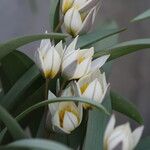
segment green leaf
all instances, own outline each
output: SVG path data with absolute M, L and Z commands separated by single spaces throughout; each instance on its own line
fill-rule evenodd
M 43 150 L 71 150 L 71 149 L 59 143 L 48 140 L 38 139 L 27 139 L 23 140 L 20 140 L 12 143 L 8 145 L 2 147 L 5 150 L 6 147 L 6 149 L 7 150 L 7 148 L 27 148 L 32 150 L 32 149 L 36 150 L 34 149 Z M 0 148 L 1 149 L 1 146 Z
M 1 59 L 0 75 L 3 88 L 3 89 L 5 93 L 8 92 L 8 91 L 15 83 L 18 79 L 19 78 L 33 65 L 33 61 L 28 57 L 24 54 L 16 50 L 12 52 L 8 54 L 8 55 Z
M 150 9 L 147 10 L 133 19 L 131 22 L 135 22 L 143 20 L 148 19 L 150 18 Z
M 142 139 L 139 143 L 135 149 L 136 150 L 150 150 L 150 137 L 145 137 L 147 138 Z
M 26 138 L 28 137 L 26 135 L 20 126 L 16 121 L 16 120 L 12 118 L 10 114 L 0 105 L 0 119 L 6 126 L 14 139 L 16 140 Z M 4 130 L 3 133 L 5 132 Z
M 97 150 L 103 150 L 103 135 L 105 130 L 106 124 L 107 126 L 108 116 L 106 114 L 98 112 L 97 110 L 93 110 L 89 112 L 89 118 L 87 128 L 86 136 L 85 138 L 83 150 L 92 150 L 90 149 Z M 111 114 L 111 102 L 108 94 L 105 99 L 103 105 L 104 103 L 104 105 Z
M 122 56 L 135 52 L 139 50 L 146 49 L 146 48 L 150 48 L 150 39 L 139 39 L 135 40 L 124 42 L 110 48 L 110 50 L 105 50 L 95 53 L 94 58 L 97 58 L 103 55 L 110 54 L 110 56 L 108 60 L 109 61 L 113 60 Z
M 43 101 L 36 104 L 30 107 L 15 118 L 18 120 L 20 120 L 28 114 L 33 111 L 41 107 L 48 105 L 48 104 L 57 102 L 70 101 L 81 102 L 89 104 L 96 108 L 100 111 L 106 114 L 107 115 L 109 115 L 109 113 L 104 106 L 103 106 L 97 102 L 92 100 L 87 99 L 78 97 L 58 97 L 60 98 L 56 98 L 48 100 Z
M 3 98 L 0 102 L 1 104 L 2 105 L 7 109 L 9 110 L 14 106 L 16 102 L 21 101 L 21 99 L 17 99 L 20 95 L 21 97 L 21 93 L 22 95 L 28 87 L 29 88 L 32 83 L 40 76 L 40 74 L 38 70 L 34 64 L 24 75 L 20 78 L 8 92 Z
M 111 29 L 107 30 L 97 30 L 93 32 L 89 33 L 85 35 L 80 36 L 77 44 L 77 47 L 82 48 L 89 46 L 92 44 L 104 39 L 119 33 L 124 31 L 126 29 L 119 29 L 121 30 L 115 29 Z
M 52 31 L 54 31 L 56 27 L 59 23 L 59 13 L 60 7 L 59 9 L 60 5 L 60 0 L 51 0 L 50 3 L 50 23 Z
M 55 33 L 51 33 L 49 34 L 42 34 L 34 35 L 26 36 L 14 39 L 9 41 L 5 43 L 0 45 L 0 59 L 1 59 L 8 54 L 14 50 L 29 43 L 33 42 L 38 40 L 51 38 L 52 39 L 56 39 L 60 40 L 65 38 L 66 37 L 68 36 L 65 34 Z
M 113 91 L 109 92 L 112 94 L 110 94 L 111 96 L 112 108 L 116 111 L 117 111 L 131 118 L 140 124 L 143 124 L 143 119 L 139 112 L 138 111 L 134 104 L 128 101 L 124 98 L 118 94 Z

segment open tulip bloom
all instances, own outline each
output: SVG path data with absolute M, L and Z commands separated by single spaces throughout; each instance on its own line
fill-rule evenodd
M 58 103 L 51 104 L 50 103 L 48 107 L 49 109 L 49 113 L 47 117 L 47 125 L 48 127 L 51 126 L 53 130 L 54 131 L 56 132 L 69 134 L 70 133 L 79 126 L 82 120 L 83 110 L 82 105 L 81 103 L 77 104 L 76 104 L 73 102 L 56 102 Z M 69 85 L 63 92 L 61 96 L 62 97 L 68 97 L 73 96 L 72 91 L 72 89 Z M 57 98 L 56 97 L 53 93 L 49 91 L 49 99 L 53 98 Z
M 75 36 L 79 34 L 83 34 L 89 32 L 92 27 L 94 23 L 95 19 L 95 17 L 99 9 L 100 5 L 100 0 L 68 0 L 64 0 L 62 4 L 62 11 L 65 15 L 64 16 L 64 21 L 65 27 L 67 32 L 73 36 Z
M 78 38 L 77 36 L 72 42 L 66 49 L 64 53 L 64 55 L 62 61 L 62 66 L 61 68 L 62 76 L 64 76 L 67 80 L 78 79 L 86 75 L 90 72 L 98 69 L 102 67 L 105 63 L 109 57 L 109 55 L 105 55 L 96 59 L 92 61 L 92 58 L 94 53 L 94 49 L 93 47 L 88 49 L 81 49 L 76 50 L 76 45 Z
M 141 137 L 143 130 L 143 128 L 145 127 L 141 126 L 137 128 L 132 132 L 130 127 L 129 123 L 126 123 L 119 126 L 115 127 L 115 124 L 116 120 L 114 115 L 113 114 L 109 122 L 105 131 L 104 138 L 104 150 L 112 150 L 116 149 L 123 150 L 133 150 L 135 148 L 139 141 Z
M 106 79 L 105 73 L 101 73 L 99 69 L 98 69 L 94 71 L 89 73 L 88 75 L 83 77 L 79 79 L 77 83 L 79 87 L 80 91 L 80 96 L 86 98 L 90 98 L 88 99 L 94 100 L 100 103 L 102 103 L 103 100 L 106 94 L 107 90 L 109 86 L 109 84 L 107 84 Z M 88 104 L 83 104 L 84 108 L 87 108 L 91 106 L 86 105 Z

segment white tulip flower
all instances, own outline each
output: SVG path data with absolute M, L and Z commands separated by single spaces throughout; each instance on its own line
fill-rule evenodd
M 107 84 L 106 79 L 105 73 L 101 73 L 99 69 L 96 70 L 90 73 L 86 76 L 83 77 L 78 80 L 77 84 L 78 88 L 79 86 L 80 92 L 81 97 L 88 98 L 92 100 L 94 100 L 100 103 L 102 103 L 103 100 L 106 94 L 107 90 L 109 86 L 109 84 Z M 90 108 L 90 106 L 86 104 L 83 104 L 83 106 L 86 110 L 86 108 Z
M 48 39 L 44 39 L 43 41 L 42 39 L 40 46 L 35 53 L 35 62 L 39 68 L 45 78 L 51 78 L 51 79 L 55 77 L 59 71 L 60 69 L 61 61 L 63 52 L 62 41 L 57 44 L 56 46 L 52 46 L 51 43 L 52 42 Z
M 83 111 L 82 104 L 79 103 L 78 105 L 73 102 L 56 102 L 58 103 L 49 104 L 49 111 L 50 113 L 47 117 L 47 123 L 51 124 L 52 127 L 55 132 L 57 132 L 69 134 L 79 126 L 82 120 Z M 72 95 L 70 86 L 67 89 L 63 91 L 62 97 L 67 97 Z M 52 94 L 49 90 L 49 99 L 56 97 L 54 96 L 56 95 Z
M 88 49 L 79 49 L 77 50 L 75 49 L 78 37 L 76 37 L 66 49 L 64 53 L 64 55 L 62 61 L 62 69 L 61 67 L 62 74 L 67 80 L 78 79 L 86 75 L 90 72 L 95 70 L 99 68 L 106 62 L 109 57 L 109 55 L 105 55 L 92 61 L 92 58 L 94 53 L 94 49 L 93 47 Z
M 88 32 L 92 27 L 94 23 L 96 15 L 98 11 L 100 6 L 100 2 L 97 0 L 74 0 L 74 2 L 73 2 L 68 3 L 71 5 L 69 5 L 70 7 L 66 7 L 71 9 L 64 9 L 64 12 L 66 12 L 64 16 L 64 24 L 67 32 L 73 36 L 75 36 L 79 34 L 84 34 Z M 65 0 L 64 3 L 65 5 Z M 72 3 L 72 7 L 71 4 L 71 3 Z M 66 4 L 67 6 L 67 3 Z
M 109 122 L 105 131 L 104 138 L 104 150 L 112 150 L 116 149 L 123 150 L 133 150 L 135 148 L 139 141 L 141 137 L 144 128 L 145 127 L 141 126 L 137 128 L 132 132 L 130 127 L 129 123 L 126 123 L 119 126 L 115 127 L 115 121 L 116 123 L 115 117 L 113 114 Z

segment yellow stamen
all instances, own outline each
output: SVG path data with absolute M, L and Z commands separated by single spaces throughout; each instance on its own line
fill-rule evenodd
M 63 129 L 63 125 L 64 117 L 66 112 L 70 112 L 77 117 L 78 122 L 80 122 L 79 113 L 72 105 L 69 104 L 65 106 L 59 111 L 59 113 L 60 125 Z
M 85 60 L 85 57 L 81 56 L 80 56 L 77 61 L 79 65 L 81 63 Z
M 80 88 L 81 93 L 83 94 L 89 85 L 88 83 L 84 83 Z

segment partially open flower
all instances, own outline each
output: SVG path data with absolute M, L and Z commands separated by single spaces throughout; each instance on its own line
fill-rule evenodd
M 48 121 L 53 125 L 51 125 L 54 131 L 57 132 L 69 134 L 70 133 L 79 126 L 82 120 L 82 114 L 83 109 L 81 104 L 78 104 L 78 105 L 73 102 L 59 102 L 57 103 L 49 104 L 49 109 L 50 115 L 48 115 L 47 120 L 51 119 L 50 120 L 52 121 Z M 70 94 L 71 90 L 69 86 L 67 89 L 63 91 L 62 97 L 65 96 L 63 97 L 71 96 L 72 93 L 71 92 Z M 54 97 L 56 96 L 49 91 L 49 99 Z
M 104 150 L 112 150 L 116 149 L 123 150 L 133 150 L 135 148 L 139 141 L 141 137 L 144 128 L 145 127 L 141 126 L 137 128 L 132 132 L 130 127 L 129 123 L 126 123 L 119 126 L 115 127 L 115 117 L 113 114 L 109 122 L 105 131 L 104 138 Z
M 97 60 L 92 61 L 92 58 L 94 53 L 94 49 L 93 47 L 88 49 L 84 49 L 80 50 L 81 49 L 75 50 L 75 49 L 78 37 L 77 36 L 67 48 L 64 53 L 63 59 L 62 62 L 62 69 L 61 67 L 62 74 L 67 80 L 76 79 L 78 79 L 86 75 L 91 71 L 93 71 L 99 68 L 105 63 L 109 56 L 110 55 L 105 55 L 101 57 L 96 59 Z
M 68 33 L 72 35 L 73 36 L 75 36 L 79 34 L 83 34 L 88 32 L 92 27 L 93 23 L 94 25 L 95 17 L 99 9 L 100 5 L 100 4 L 99 0 L 74 0 L 74 2 L 70 1 L 69 0 L 67 4 L 67 0 L 65 0 L 63 4 L 63 12 L 65 12 L 64 21 L 65 27 Z M 64 7 L 65 5 L 66 7 Z M 67 7 L 68 5 L 69 7 Z M 68 4 L 69 2 L 69 5 Z
M 62 44 L 62 42 L 59 42 L 56 46 L 52 46 L 51 43 L 52 42 L 48 39 L 44 39 L 43 41 L 42 39 L 40 46 L 35 53 L 35 61 L 40 70 L 45 78 L 51 78 L 51 79 L 55 77 L 59 71 L 60 69 L 61 59 L 63 51 Z
M 81 97 L 88 98 L 92 100 L 94 100 L 100 103 L 102 103 L 103 100 L 106 94 L 107 90 L 109 86 L 109 84 L 107 84 L 106 79 L 105 73 L 101 73 L 99 69 L 98 69 L 94 71 L 88 74 L 88 75 L 81 78 L 79 80 L 77 83 L 79 87 L 81 95 Z M 85 108 L 89 108 L 90 106 L 86 104 L 83 104 L 84 109 Z

